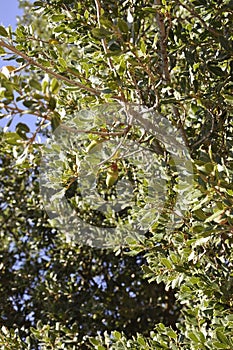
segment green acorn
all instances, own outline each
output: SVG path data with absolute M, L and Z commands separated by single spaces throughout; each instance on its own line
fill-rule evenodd
M 107 187 L 110 188 L 117 182 L 118 178 L 118 167 L 116 163 L 113 163 L 109 168 L 107 172 L 106 183 Z

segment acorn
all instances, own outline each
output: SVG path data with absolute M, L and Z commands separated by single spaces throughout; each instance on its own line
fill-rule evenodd
M 95 151 L 99 150 L 102 145 L 100 144 L 104 141 L 100 140 L 92 140 L 90 144 L 87 146 L 86 151 L 87 153 L 91 153 Z M 98 149 L 92 150 L 98 145 L 99 145 Z
M 111 187 L 117 182 L 118 178 L 118 167 L 116 163 L 113 163 L 109 168 L 107 172 L 106 182 L 107 188 L 110 188 Z

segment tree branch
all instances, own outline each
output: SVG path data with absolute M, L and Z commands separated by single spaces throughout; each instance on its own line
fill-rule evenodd
M 213 34 L 218 37 L 221 36 L 223 35 L 217 31 L 213 28 L 208 26 L 207 24 L 195 10 L 187 5 L 182 3 L 180 0 L 176 0 L 179 5 L 183 7 L 196 18 L 199 20 L 205 29 Z
M 25 54 L 17 49 L 12 45 L 8 44 L 4 41 L 0 39 L 0 46 L 6 48 L 10 51 L 21 57 L 31 65 L 39 68 L 43 71 L 53 76 L 59 80 L 65 81 L 67 83 L 71 85 L 76 86 L 81 89 L 89 92 L 92 94 L 97 95 L 97 96 L 101 94 L 101 91 L 87 86 L 61 75 L 61 74 L 54 72 L 48 68 L 44 67 L 44 66 Z
M 168 56 L 166 43 L 167 39 L 167 33 L 166 28 L 164 22 L 164 17 L 162 13 L 158 10 L 156 17 L 157 24 L 159 29 L 160 39 L 160 50 L 162 58 L 163 64 L 163 73 L 165 81 L 168 82 L 170 81 L 170 77 L 168 60 Z M 161 0 L 155 0 L 155 5 L 161 5 Z

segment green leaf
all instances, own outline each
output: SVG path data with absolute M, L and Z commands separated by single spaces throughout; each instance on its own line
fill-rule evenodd
M 55 27 L 54 26 L 53 32 L 56 33 L 60 33 L 64 31 L 66 27 L 64 24 L 65 23 L 63 23 L 59 25 Z
M 206 223 L 209 222 L 213 221 L 220 216 L 225 213 L 225 209 L 223 210 L 221 210 L 217 211 L 210 216 L 205 220 Z
M 22 141 L 22 137 L 20 137 L 18 133 L 14 132 L 6 132 L 8 133 L 4 133 L 4 140 L 8 143 L 12 145 L 18 145 L 20 140 L 21 141 Z
M 206 216 L 207 217 L 205 212 L 200 208 L 200 209 L 194 211 L 194 214 L 199 220 L 204 221 L 206 220 Z
M 26 133 L 30 132 L 30 128 L 25 124 L 20 122 L 21 123 L 19 123 L 16 125 L 16 129 L 17 133 Z
M 61 124 L 60 115 L 58 113 L 54 112 L 54 113 L 51 120 L 52 130 L 54 131 L 58 126 L 59 128 L 60 122 Z
M 129 29 L 127 24 L 124 20 L 120 19 L 119 18 L 117 23 L 119 28 L 122 33 L 128 33 Z
M 24 27 L 22 26 L 18 26 L 16 30 L 16 33 L 17 37 L 21 38 L 25 38 L 24 29 Z
M 56 104 L 57 102 L 55 98 L 51 96 L 49 100 L 49 102 L 48 106 L 50 110 L 54 110 L 56 108 Z
M 51 81 L 50 88 L 51 93 L 52 93 L 56 94 L 59 90 L 60 85 L 59 84 L 57 79 L 55 78 L 54 77 Z
M 29 85 L 37 90 L 41 91 L 41 86 L 40 82 L 34 79 L 30 79 L 29 81 Z
M 175 264 L 177 264 L 179 260 L 177 255 L 173 253 L 171 253 L 170 256 L 171 261 Z
M 231 51 L 232 49 L 232 42 L 233 41 L 229 40 L 221 35 L 220 35 L 219 39 L 221 44 L 225 50 L 227 50 Z
M 23 100 L 23 105 L 28 108 L 32 107 L 32 105 L 36 102 L 32 100 L 25 100 L 24 102 Z
M 104 27 L 106 27 L 112 29 L 113 24 L 111 20 L 107 19 L 107 18 L 102 16 L 100 19 L 100 24 Z
M 145 54 L 146 54 L 146 50 L 147 50 L 145 42 L 142 38 L 141 40 L 140 47 L 142 53 Z
M 214 345 L 215 349 L 227 349 L 231 350 L 231 348 L 229 347 L 230 346 L 219 342 L 213 342 L 213 347 Z
M 175 339 L 177 339 L 177 335 L 176 332 L 171 329 L 170 328 L 167 332 L 167 334 L 170 338 Z
M 60 15 L 53 15 L 49 18 L 54 22 L 58 22 L 61 21 L 66 18 L 66 15 L 62 14 L 58 14 Z
M 198 338 L 194 332 L 189 331 L 187 334 L 188 338 L 192 340 L 196 343 L 199 343 L 199 339 Z
M 146 347 L 147 345 L 143 337 L 142 336 L 138 336 L 137 339 L 138 343 L 143 346 Z
M 4 48 L 0 46 L 0 55 L 4 55 L 5 53 L 5 52 Z
M 208 64 L 208 67 L 209 71 L 213 73 L 218 76 L 222 76 L 222 77 L 226 75 L 225 73 L 219 66 Z
M 45 4 L 41 1 L 36 1 L 32 4 L 35 6 L 39 6 L 40 7 L 44 5 Z
M 104 39 L 108 37 L 111 33 L 110 31 L 102 27 L 100 28 L 95 28 L 91 30 L 93 31 L 91 31 L 93 36 L 98 39 Z
M 216 335 L 219 341 L 224 344 L 230 345 L 230 343 L 228 339 L 223 332 L 217 329 L 216 331 Z
M 115 338 L 115 339 L 120 340 L 122 337 L 120 332 L 116 331 L 115 332 L 114 330 L 113 335 Z
M 149 14 L 157 14 L 160 7 L 162 7 L 162 5 L 157 5 L 156 8 L 154 7 L 155 8 L 151 7 L 142 7 L 142 11 Z
M 4 27 L 0 25 L 0 36 L 7 37 L 8 37 L 8 33 Z
M 67 66 L 67 63 L 65 59 L 61 57 L 59 57 L 58 60 L 59 64 L 63 67 L 61 68 L 65 68 L 66 70 Z
M 93 338 L 89 338 L 90 343 L 95 346 L 97 346 L 101 343 L 98 342 L 100 341 L 96 339 L 92 337 Z
M 169 269 L 173 268 L 172 267 L 172 263 L 170 262 L 171 261 L 166 258 L 161 258 L 161 260 L 160 260 L 162 264 L 168 268 Z

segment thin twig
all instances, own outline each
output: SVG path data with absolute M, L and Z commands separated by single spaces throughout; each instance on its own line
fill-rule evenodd
M 29 66 L 29 63 L 27 63 L 17 68 L 13 71 L 13 73 L 17 73 L 22 70 L 28 66 Z
M 126 139 L 127 135 L 127 132 L 118 144 L 110 156 L 99 163 L 98 162 L 98 166 L 100 166 L 104 164 L 110 160 L 115 156 L 117 152 L 123 144 Z
M 154 83 L 156 81 L 156 77 L 154 77 L 154 76 L 147 64 L 146 63 L 145 65 L 139 56 L 136 50 L 134 50 L 134 46 L 130 43 L 127 43 L 127 45 L 129 49 L 135 57 L 137 60 L 137 61 L 140 65 L 145 71 L 148 75 L 149 79 L 150 78 L 152 83 Z
M 28 144 L 32 144 L 34 141 L 37 135 L 41 128 L 47 120 L 47 118 L 43 118 L 39 125 L 36 129 L 32 136 L 28 141 Z
M 125 135 L 124 136 L 118 144 L 113 152 L 108 158 L 104 160 L 99 163 L 98 162 L 98 167 L 99 166 L 107 162 L 113 158 L 119 149 L 123 144 L 125 141 L 127 137 L 127 135 L 132 126 L 134 116 L 132 115 L 134 114 L 129 114 L 126 108 L 127 105 L 122 101 L 118 102 L 122 105 L 122 107 L 126 114 L 127 118 L 127 126 L 124 130 L 124 133 L 121 135 Z
M 5 110 L 8 112 L 10 111 L 8 110 L 10 110 L 12 114 L 24 114 L 26 110 L 21 109 L 16 105 L 15 107 L 8 105 L 4 105 Z M 30 113 L 38 117 L 41 117 L 41 114 L 39 112 L 33 111 L 30 110 Z
M 213 132 L 214 131 L 214 127 L 215 119 L 213 114 L 209 111 L 211 118 L 211 128 L 207 134 L 203 136 L 200 140 L 198 140 L 193 144 L 191 146 L 192 150 L 193 149 L 198 146 L 198 145 L 202 143 L 207 139 L 208 139 Z
M 97 135 L 106 137 L 109 136 L 121 136 L 125 134 L 129 130 L 129 126 L 128 126 L 121 131 L 117 132 L 105 132 L 90 130 L 85 130 L 77 129 L 69 127 L 66 125 L 61 124 L 61 128 L 66 130 L 69 131 L 76 133 L 80 133 L 89 134 Z
M 140 149 L 136 150 L 132 152 L 129 152 L 122 155 L 121 155 L 120 159 L 127 158 L 143 151 Z M 140 147 L 143 149 L 144 149 L 144 147 Z

